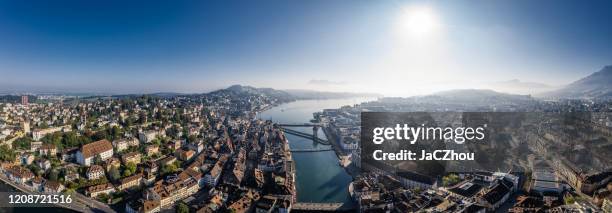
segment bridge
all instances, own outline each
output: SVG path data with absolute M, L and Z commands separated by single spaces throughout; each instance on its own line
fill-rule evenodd
M 331 148 L 320 148 L 304 149 L 291 149 L 291 152 L 316 152 L 331 151 L 334 149 L 330 147 Z
M 322 139 L 317 136 L 318 128 L 314 126 L 313 133 L 314 134 L 310 134 L 298 131 L 292 129 L 284 128 L 281 127 L 282 130 L 286 133 L 297 136 L 302 137 L 307 139 L 311 139 L 316 142 L 325 145 L 331 145 L 331 143 L 329 141 Z
M 321 127 L 322 125 L 323 124 L 317 123 L 283 123 L 279 123 L 278 126 L 283 127 Z
M 311 211 L 345 211 L 352 210 L 354 209 L 342 203 L 311 203 L 299 202 L 292 205 L 292 210 Z

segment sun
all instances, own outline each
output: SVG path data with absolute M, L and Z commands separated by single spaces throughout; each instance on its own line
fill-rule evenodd
M 438 31 L 440 27 L 440 24 L 437 16 L 435 12 L 432 8 L 428 7 L 410 7 L 403 11 L 399 20 L 400 24 L 401 31 L 410 36 L 419 37 L 426 37 L 432 35 Z

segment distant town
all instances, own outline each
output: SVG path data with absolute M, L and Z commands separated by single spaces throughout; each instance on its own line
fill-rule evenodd
M 299 99 L 281 91 L 240 86 L 232 87 L 204 94 L 101 96 L 92 97 L 19 95 L 5 96 L 0 106 L 0 180 L 23 192 L 73 195 L 73 201 L 70 205 L 56 204 L 60 207 L 82 212 L 298 212 L 338 211 L 355 212 L 491 212 L 498 211 L 521 212 L 589 212 L 610 211 L 612 186 L 611 156 L 612 152 L 612 116 L 601 116 L 588 121 L 605 137 L 594 139 L 585 134 L 578 138 L 579 143 L 566 143 L 567 137 L 550 128 L 534 129 L 523 150 L 529 161 L 517 162 L 525 169 L 518 171 L 490 171 L 454 172 L 436 176 L 413 172 L 394 172 L 383 165 L 362 165 L 360 145 L 360 113 L 366 111 L 389 112 L 442 111 L 471 112 L 611 112 L 612 102 L 605 100 L 539 100 L 528 97 L 487 92 L 480 94 L 476 91 L 458 91 L 451 94 L 406 98 L 384 98 L 360 104 L 315 112 L 309 126 L 322 129 L 340 164 L 353 178 L 348 190 L 354 206 L 305 204 L 297 201 L 295 164 L 286 134 L 295 134 L 289 125 L 258 119 L 257 114 L 272 107 Z M 323 142 L 314 135 L 313 142 Z

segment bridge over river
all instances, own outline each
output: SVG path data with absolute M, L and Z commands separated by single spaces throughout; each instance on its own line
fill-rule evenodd
M 311 149 L 291 149 L 291 152 L 318 152 L 329 151 L 333 151 L 333 148 L 313 148 Z
M 298 124 L 277 124 L 284 132 L 293 135 L 301 137 L 308 139 L 311 139 L 316 142 L 325 145 L 331 145 L 331 143 L 327 140 L 322 139 L 318 137 L 318 131 L 321 126 L 321 124 L 317 123 L 302 123 Z M 305 132 L 297 131 L 292 129 L 286 128 L 284 127 L 313 127 L 313 134 L 303 133 Z

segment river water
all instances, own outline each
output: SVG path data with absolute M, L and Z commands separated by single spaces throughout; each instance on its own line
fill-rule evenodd
M 297 152 L 292 154 L 296 165 L 297 198 L 298 202 L 330 202 L 350 203 L 351 201 L 348 191 L 348 186 L 352 179 L 340 165 L 338 159 L 333 150 L 322 152 Z M 297 101 L 283 104 L 260 113 L 258 117 L 262 119 L 272 120 L 279 123 L 308 123 L 313 117 L 313 113 L 324 109 L 337 108 L 346 105 L 352 105 L 371 100 L 367 98 L 354 98 L 350 99 L 312 100 Z M 316 144 L 312 140 L 288 134 L 287 135 L 291 149 L 322 148 L 327 147 L 326 145 Z M 291 127 L 292 129 L 304 132 L 304 133 L 313 134 L 313 129 L 309 127 Z M 318 136 L 323 139 L 326 139 L 325 135 L 321 129 L 319 129 Z

